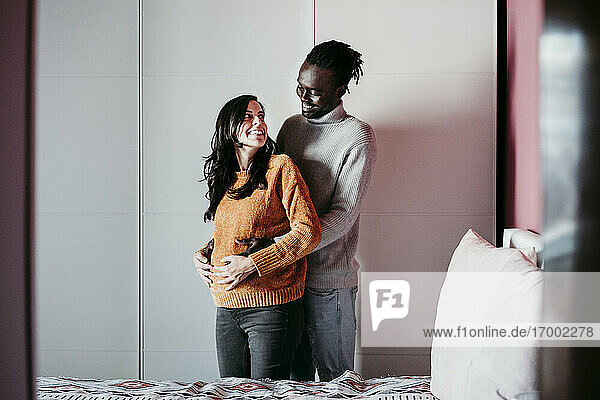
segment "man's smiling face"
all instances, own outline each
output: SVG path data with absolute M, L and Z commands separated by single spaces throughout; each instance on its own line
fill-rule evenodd
M 304 62 L 300 69 L 297 81 L 298 81 L 296 92 L 301 101 L 302 111 L 302 115 L 312 119 L 321 117 L 330 112 L 340 104 L 341 97 L 345 92 L 345 85 L 338 86 L 333 71 L 322 69 L 314 65 Z

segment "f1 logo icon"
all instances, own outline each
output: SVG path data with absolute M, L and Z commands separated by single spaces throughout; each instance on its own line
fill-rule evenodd
M 376 332 L 381 322 L 386 319 L 400 319 L 404 318 L 408 315 L 410 295 L 410 284 L 404 280 L 374 280 L 369 283 L 369 296 L 371 313 L 372 329 Z

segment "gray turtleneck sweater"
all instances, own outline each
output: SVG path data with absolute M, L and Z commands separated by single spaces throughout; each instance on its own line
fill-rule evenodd
M 315 119 L 308 119 L 299 114 L 288 118 L 282 126 L 277 138 L 277 142 L 280 151 L 290 156 L 296 163 L 310 191 L 310 196 L 319 217 L 322 229 L 322 241 L 307 257 L 308 268 L 305 286 L 316 288 L 338 288 L 357 286 L 359 265 L 355 257 L 359 232 L 359 212 L 367 191 L 376 160 L 376 143 L 373 129 L 366 123 L 346 113 L 342 103 L 325 116 Z

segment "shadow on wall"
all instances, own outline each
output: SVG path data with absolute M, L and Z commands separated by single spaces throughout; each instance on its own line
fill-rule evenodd
M 378 96 L 389 93 L 384 102 L 377 105 L 360 96 L 358 87 L 347 107 L 349 112 L 373 125 L 377 138 L 378 158 L 376 168 L 366 201 L 362 209 L 358 257 L 362 272 L 396 272 L 400 271 L 433 272 L 446 271 L 453 252 L 460 239 L 469 228 L 473 228 L 490 241 L 494 242 L 495 222 L 494 212 L 495 178 L 495 111 L 493 75 L 481 77 L 433 76 L 404 77 L 395 83 L 392 76 L 387 86 L 379 86 L 384 80 L 377 76 L 373 88 L 366 78 L 361 91 L 378 91 Z M 356 370 L 366 377 L 394 374 L 425 375 L 430 374 L 430 348 L 377 348 L 360 346 L 361 335 L 359 326 L 357 338 Z M 437 303 L 438 292 L 427 294 Z M 357 312 L 359 322 L 361 317 L 359 296 Z
M 368 76 L 346 101 L 348 112 L 372 124 L 377 138 L 378 158 L 374 175 L 361 214 L 361 233 L 358 256 L 363 271 L 445 271 L 454 248 L 468 228 L 474 228 L 490 241 L 494 242 L 495 148 L 495 81 L 492 73 L 475 74 L 403 75 L 398 76 L 378 75 Z
M 375 172 L 361 216 L 361 238 L 358 251 L 362 270 L 371 272 L 400 271 L 445 271 L 453 251 L 463 234 L 470 228 L 482 233 L 488 240 L 493 241 L 494 223 L 492 206 L 494 177 L 493 166 L 493 131 L 485 130 L 484 121 L 472 121 L 463 116 L 456 116 L 456 121 L 448 121 L 447 127 L 410 124 L 394 127 L 377 127 L 378 159 Z

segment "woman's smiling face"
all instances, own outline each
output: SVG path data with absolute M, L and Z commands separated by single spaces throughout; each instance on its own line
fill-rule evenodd
M 264 120 L 265 114 L 260 104 L 256 100 L 251 100 L 248 105 L 243 122 L 239 128 L 237 136 L 239 142 L 245 146 L 259 148 L 265 144 L 267 137 L 267 125 Z

